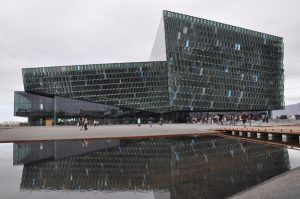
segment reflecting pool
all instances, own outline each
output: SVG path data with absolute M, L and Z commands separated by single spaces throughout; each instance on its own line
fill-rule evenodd
M 152 199 L 207 198 L 225 198 L 251 187 L 300 165 L 300 156 L 299 151 L 289 150 L 285 148 L 276 147 L 217 137 L 200 137 L 196 138 L 186 137 L 179 138 L 169 138 L 122 140 L 88 140 L 33 142 L 6 144 L 0 144 L 0 186 L 1 198 L 63 198 L 106 198 L 110 199 L 117 198 L 127 199 L 138 198 Z

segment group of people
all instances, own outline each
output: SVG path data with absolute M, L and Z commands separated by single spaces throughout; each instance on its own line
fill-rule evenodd
M 83 118 L 85 117 L 81 118 L 79 122 L 78 121 L 78 126 L 80 126 L 80 130 L 86 130 L 84 131 L 88 130 L 88 127 L 89 123 L 88 118 Z M 148 121 L 148 122 L 150 125 L 151 128 L 154 122 L 154 118 L 152 117 L 150 117 Z M 138 126 L 141 126 L 142 122 L 141 118 L 137 118 L 137 122 Z M 99 121 L 94 120 L 93 124 L 94 126 L 98 126 L 99 125 Z M 163 125 L 163 119 L 162 116 L 159 120 L 159 125 Z M 92 125 L 92 124 L 93 123 L 89 124 Z
M 230 125 L 234 125 L 232 126 L 238 125 L 238 123 L 242 124 L 245 126 L 248 121 L 251 127 L 251 121 L 255 119 L 254 118 L 253 114 L 249 114 L 243 113 L 242 114 L 232 115 L 212 115 L 208 117 L 197 117 L 199 118 L 193 117 L 192 120 L 193 123 L 207 124 L 211 124 Z M 261 115 L 261 117 L 260 117 L 263 123 L 268 123 L 269 118 L 268 115 Z
M 236 115 L 212 115 L 208 117 L 192 117 L 190 120 L 190 117 L 186 117 L 186 122 L 188 123 L 193 122 L 191 123 L 210 124 L 233 125 L 234 126 L 238 124 L 239 122 L 243 124 L 245 128 L 245 126 L 247 121 L 248 121 L 251 127 L 251 122 L 254 118 L 252 114 L 248 114 L 242 113 L 244 114 Z M 80 130 L 88 130 L 88 126 L 89 122 L 87 118 L 82 117 L 78 123 L 79 126 L 81 126 Z M 264 123 L 268 123 L 268 115 L 262 115 L 261 118 L 263 122 Z M 148 122 L 151 128 L 154 122 L 154 118 L 150 117 L 148 121 Z M 137 122 L 138 126 L 141 126 L 142 122 L 141 117 L 137 118 Z M 93 120 L 95 121 L 89 125 L 99 126 L 99 121 Z M 158 123 L 159 125 L 163 125 L 163 119 L 161 116 Z
M 250 115 L 244 114 L 240 114 L 242 115 L 215 115 L 207 117 L 197 117 L 199 118 L 193 117 L 192 120 L 193 123 L 208 124 L 212 124 L 231 125 L 237 125 L 238 122 L 241 122 L 245 125 L 246 122 L 249 121 L 251 127 L 251 120 L 253 120 L 253 115 L 249 114 Z
M 249 123 L 252 119 L 252 117 L 251 115 L 247 115 L 243 114 L 241 115 L 212 115 L 208 117 L 197 117 L 199 118 L 193 117 L 192 119 L 192 123 L 208 124 L 212 124 L 229 125 L 237 125 L 238 122 L 243 122 L 243 123 L 249 120 Z

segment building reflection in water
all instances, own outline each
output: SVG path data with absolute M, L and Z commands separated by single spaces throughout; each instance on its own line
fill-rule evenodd
M 153 191 L 155 198 L 222 198 L 227 197 L 289 170 L 290 166 L 287 149 L 233 140 L 229 140 L 217 137 L 202 137 L 200 138 L 177 138 L 125 140 L 65 141 L 61 141 L 37 143 L 14 144 L 14 164 L 24 164 L 21 182 L 21 189 L 38 191 L 47 190 L 73 190 L 88 191 L 92 190 L 109 191 Z

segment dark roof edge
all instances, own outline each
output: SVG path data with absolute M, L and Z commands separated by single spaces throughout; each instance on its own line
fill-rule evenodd
M 238 29 L 250 31 L 256 33 L 263 34 L 261 35 L 265 34 L 270 36 L 275 37 L 279 39 L 283 40 L 283 37 L 274 35 L 272 34 L 264 33 L 262 32 L 249 29 L 238 26 L 236 26 L 225 23 L 220 22 L 207 19 L 199 17 L 192 16 L 185 14 L 175 12 L 166 10 L 163 10 L 163 16 L 165 16 L 169 13 L 176 14 L 174 15 L 179 15 L 186 16 L 192 19 L 201 19 L 205 20 L 209 22 L 213 22 L 228 26 L 230 26 L 234 28 L 238 28 Z
M 72 64 L 68 65 L 52 66 L 44 66 L 34 67 L 30 67 L 22 68 L 22 70 L 25 69 L 25 70 L 28 69 L 45 68 L 60 67 L 66 67 L 79 66 L 96 65 L 102 65 L 100 66 L 108 65 L 117 66 L 117 65 L 134 64 L 134 65 L 137 64 L 155 63 L 160 63 L 160 62 L 162 63 L 167 61 L 144 61 L 142 62 L 128 62 L 112 63 L 106 63 L 90 64 Z

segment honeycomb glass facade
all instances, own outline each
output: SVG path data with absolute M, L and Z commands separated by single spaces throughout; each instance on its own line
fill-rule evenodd
M 283 39 L 278 37 L 208 20 L 166 11 L 163 16 L 164 18 L 164 24 L 167 54 L 170 106 L 171 110 L 191 110 L 223 111 L 240 110 L 266 110 L 281 109 L 284 105 L 283 90 L 284 92 L 283 77 Z
M 82 65 L 77 65 L 57 67 L 48 67 L 23 69 L 23 76 L 25 91 L 29 91 L 38 94 L 54 96 L 59 96 L 103 104 L 140 110 L 155 112 L 166 112 L 169 106 L 168 95 L 168 89 L 167 70 L 165 62 L 137 62 L 133 63 L 102 64 Z
M 283 38 L 200 18 L 193 17 L 168 11 L 164 11 L 153 46 L 149 62 L 139 62 L 104 64 L 75 65 L 33 68 L 24 68 L 22 72 L 25 92 L 51 97 L 60 97 L 128 109 L 135 111 L 149 112 L 158 115 L 172 115 L 184 112 L 246 111 L 269 111 L 275 109 L 283 109 L 284 102 Z M 21 104 L 16 100 L 14 104 Z M 54 103 L 54 107 L 60 104 Z

